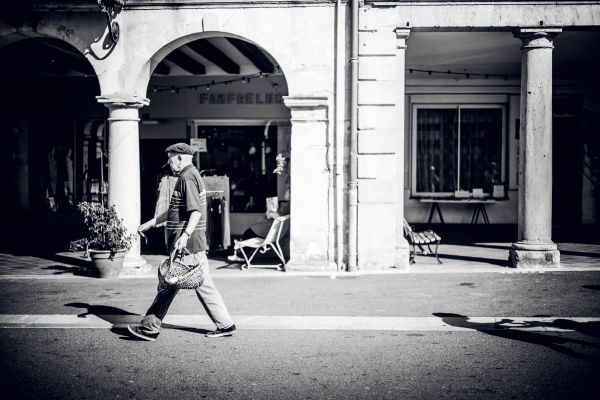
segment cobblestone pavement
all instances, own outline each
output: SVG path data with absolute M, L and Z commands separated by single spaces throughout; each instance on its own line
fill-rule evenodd
M 416 272 L 503 272 L 510 273 L 519 271 L 507 267 L 508 252 L 511 244 L 506 242 L 487 242 L 468 244 L 442 244 L 439 248 L 439 256 L 442 264 L 438 265 L 433 255 L 417 255 L 415 264 L 403 269 L 391 267 L 375 273 Z M 89 259 L 83 258 L 81 253 L 64 252 L 45 256 L 36 256 L 4 253 L 0 253 L 0 277 L 92 277 Z M 580 270 L 600 269 L 600 244 L 568 243 L 557 243 L 561 254 L 561 269 Z M 257 268 L 253 268 L 249 271 L 240 271 L 240 264 L 231 264 L 225 258 L 226 254 L 208 255 L 213 276 L 278 276 L 295 274 L 282 272 L 275 270 L 276 263 L 274 259 L 264 256 L 256 262 Z M 142 276 L 154 277 L 158 266 L 165 257 L 164 255 L 144 255 L 144 259 L 153 267 Z M 361 273 L 373 273 L 368 270 Z

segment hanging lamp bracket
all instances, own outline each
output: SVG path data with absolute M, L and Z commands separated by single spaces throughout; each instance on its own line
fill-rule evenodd
M 121 11 L 125 0 L 98 0 L 98 5 L 103 13 L 105 14 L 107 20 L 107 24 L 110 34 L 112 40 L 115 44 L 119 41 L 120 31 L 119 24 L 114 20 Z

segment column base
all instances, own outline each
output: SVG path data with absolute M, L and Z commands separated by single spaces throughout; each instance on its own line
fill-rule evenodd
M 514 268 L 525 268 L 548 267 L 560 267 L 560 253 L 555 243 L 549 242 L 533 242 L 521 241 L 519 242 L 513 243 L 509 253 L 509 267 Z
M 145 261 L 140 255 L 126 255 L 121 273 L 120 273 L 119 277 L 134 276 L 149 273 L 153 267 Z

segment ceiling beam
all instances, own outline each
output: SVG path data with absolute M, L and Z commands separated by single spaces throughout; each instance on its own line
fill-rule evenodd
M 275 70 L 275 66 L 263 52 L 256 46 L 248 42 L 239 39 L 233 38 L 227 38 L 228 41 L 235 47 L 257 67 L 261 72 L 266 73 L 273 73 Z
M 240 74 L 240 66 L 219 49 L 206 39 L 201 39 L 188 43 L 187 46 L 188 47 L 208 60 L 216 65 L 228 74 Z
M 192 58 L 178 49 L 176 49 L 169 54 L 164 58 L 176 64 L 183 69 L 195 75 L 203 75 L 207 72 L 205 66 Z
M 162 62 L 160 62 L 155 68 L 153 72 L 153 74 L 168 75 L 170 71 L 171 67 Z

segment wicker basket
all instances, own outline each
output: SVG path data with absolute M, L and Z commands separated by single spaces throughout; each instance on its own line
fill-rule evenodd
M 192 265 L 188 265 L 183 262 L 183 255 L 181 252 L 177 258 L 176 254 L 177 252 L 175 249 L 171 254 L 169 258 L 165 259 L 160 265 L 158 269 L 159 286 L 174 286 L 180 289 L 196 289 L 203 283 L 204 277 L 201 264 Z M 186 249 L 183 250 L 189 255 L 192 254 Z

